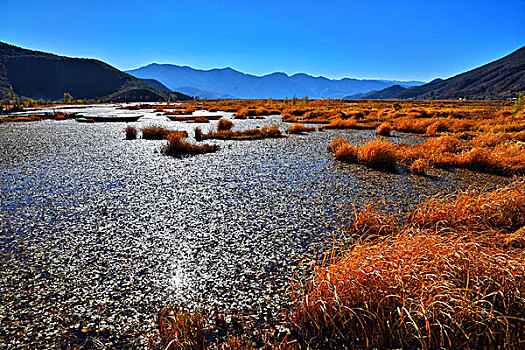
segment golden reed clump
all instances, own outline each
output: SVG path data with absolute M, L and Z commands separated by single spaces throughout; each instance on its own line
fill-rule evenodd
M 375 234 L 360 237 L 351 245 L 339 251 L 328 251 L 328 263 L 315 265 L 313 274 L 295 294 L 295 305 L 289 312 L 292 333 L 302 347 L 336 349 L 344 347 L 355 348 L 494 348 L 499 347 L 520 348 L 525 341 L 523 330 L 525 326 L 525 241 L 525 183 L 519 182 L 488 193 L 470 189 L 452 196 L 436 196 L 422 202 L 416 210 L 398 218 L 393 218 L 391 213 L 365 207 L 360 213 L 356 209 L 354 223 L 349 229 L 348 236 L 363 232 Z

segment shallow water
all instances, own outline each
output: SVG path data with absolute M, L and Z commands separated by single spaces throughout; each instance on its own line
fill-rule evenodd
M 125 140 L 124 128 L 128 125 L 142 127 L 158 123 L 176 130 L 187 130 L 192 138 L 196 125 L 206 132 L 218 123 L 200 124 L 169 121 L 152 111 L 132 111 L 146 116 L 137 122 L 84 124 L 71 120 L 0 124 L 0 245 L 1 268 L 0 344 L 56 343 L 58 338 L 90 336 L 108 344 L 128 341 L 149 330 L 155 313 L 164 305 L 181 303 L 190 307 L 216 305 L 221 309 L 274 317 L 276 312 L 287 303 L 285 292 L 298 262 L 324 247 L 341 229 L 345 205 L 382 201 L 386 207 L 399 211 L 414 206 L 419 196 L 465 188 L 474 182 L 492 187 L 508 179 L 463 171 L 436 171 L 430 177 L 377 172 L 361 166 L 339 163 L 325 150 L 335 137 L 344 136 L 358 143 L 375 136 L 373 131 L 327 131 L 260 141 L 206 141 L 220 146 L 219 152 L 180 159 L 163 155 L 160 151 L 165 141 Z M 235 130 L 276 124 L 284 131 L 289 124 L 282 123 L 279 116 L 271 116 L 264 120 L 234 120 Z M 128 113 L 113 106 L 95 106 L 82 109 L 82 113 L 93 115 Z M 417 136 L 399 135 L 391 139 L 397 142 L 421 142 Z

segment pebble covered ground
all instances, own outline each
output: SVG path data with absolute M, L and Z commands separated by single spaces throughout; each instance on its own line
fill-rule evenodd
M 125 140 L 124 127 L 158 124 L 177 130 L 188 130 L 191 138 L 196 125 L 206 132 L 218 123 L 201 124 L 172 122 L 150 110 L 136 123 L 79 123 L 74 120 L 0 124 L 0 348 L 66 348 L 73 345 L 86 348 L 130 348 L 143 346 L 155 315 L 165 305 L 184 305 L 190 308 L 209 306 L 251 315 L 255 318 L 278 318 L 278 312 L 288 304 L 287 290 L 298 263 L 320 251 L 342 230 L 344 206 L 380 201 L 393 210 L 400 210 L 415 205 L 419 196 L 465 188 L 474 182 L 490 187 L 509 180 L 465 171 L 441 171 L 425 177 L 402 173 L 392 174 L 334 161 L 327 147 L 335 137 L 344 136 L 357 142 L 376 137 L 373 131 L 328 131 L 257 141 L 206 141 L 220 146 L 219 152 L 184 158 L 169 157 L 159 152 L 165 141 Z M 289 124 L 282 123 L 279 116 L 271 116 L 263 120 L 234 120 L 234 129 L 245 129 L 277 124 L 283 132 Z M 128 113 L 111 105 L 80 108 L 83 113 L 96 115 Z M 397 135 L 396 142 L 420 142 L 418 136 Z M 222 113 L 229 119 L 232 113 Z

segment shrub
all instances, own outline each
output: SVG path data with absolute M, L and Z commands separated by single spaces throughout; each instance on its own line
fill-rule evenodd
M 157 126 L 153 125 L 155 126 L 150 126 L 142 129 L 142 135 L 143 139 L 156 140 L 166 139 L 168 135 L 174 132 L 175 132 L 182 136 L 183 137 L 187 137 L 188 133 L 185 131 L 176 131 L 170 130 L 160 126 Z
M 275 126 L 271 127 L 263 127 L 260 129 L 251 129 L 243 131 L 237 131 L 225 130 L 214 132 L 213 131 L 206 134 L 203 134 L 201 130 L 198 128 L 195 129 L 195 137 L 197 141 L 200 141 L 206 139 L 238 140 L 255 140 L 269 138 L 279 138 L 283 137 L 281 131 Z
M 218 121 L 217 130 L 220 131 L 231 130 L 232 126 L 233 128 L 233 124 L 232 122 L 225 119 L 221 119 Z
M 125 130 L 126 134 L 126 140 L 133 140 L 137 138 L 137 130 L 136 128 L 132 126 L 128 126 Z
M 209 123 L 209 119 L 205 117 L 198 117 L 194 119 L 193 122 L 198 123 Z
M 358 160 L 358 152 L 359 148 L 348 143 L 346 143 L 341 145 L 335 150 L 334 155 L 335 159 L 338 160 L 347 162 L 352 163 L 356 163 Z
M 196 112 L 196 108 L 192 107 L 188 107 L 184 109 L 183 114 L 192 114 L 195 110 Z
M 196 141 L 202 141 L 203 139 L 203 134 L 200 128 L 196 127 L 198 128 L 195 128 L 194 133 L 195 133 L 195 137 Z
M 295 294 L 296 302 L 289 315 L 292 332 L 302 348 L 470 348 L 520 347 L 523 341 L 525 302 L 525 255 L 522 249 L 523 236 L 525 187 L 522 182 L 488 193 L 469 191 L 448 197 L 436 196 L 422 202 L 416 210 L 406 215 L 406 223 L 393 221 L 388 212 L 375 211 L 373 220 L 365 220 L 357 229 L 374 232 L 385 226 L 392 232 L 388 236 L 374 239 L 359 239 L 353 244 L 339 252 L 327 252 L 332 258 L 327 265 L 314 265 L 314 272 L 304 288 Z M 354 217 L 361 215 L 355 210 Z
M 334 139 L 330 145 L 327 148 L 329 152 L 334 153 L 336 152 L 338 148 L 345 144 L 349 143 L 349 141 L 344 138 L 340 137 L 335 139 Z
M 391 136 L 391 126 L 385 123 L 384 123 L 379 126 L 377 131 L 379 135 L 384 136 Z
M 205 144 L 206 145 L 197 145 L 191 144 L 183 140 L 183 136 L 177 132 L 172 132 L 167 136 L 168 142 L 163 149 L 163 152 L 167 155 L 175 156 L 179 156 L 209 153 L 218 151 L 218 146 Z
M 392 108 L 396 111 L 398 111 L 402 109 L 402 105 L 398 102 L 394 102 L 392 105 Z
M 294 134 L 301 134 L 304 132 L 309 132 L 314 131 L 317 129 L 314 127 L 307 127 L 300 123 L 295 123 L 292 126 L 288 127 L 287 132 L 287 133 Z
M 381 170 L 394 171 L 396 168 L 397 161 L 396 152 L 394 148 L 393 144 L 386 142 L 378 140 L 372 140 L 358 148 L 358 161 L 372 168 Z
M 416 159 L 412 164 L 410 168 L 410 171 L 415 174 L 420 175 L 424 175 L 430 166 L 430 162 L 426 159 L 422 159 L 420 158 L 421 159 Z

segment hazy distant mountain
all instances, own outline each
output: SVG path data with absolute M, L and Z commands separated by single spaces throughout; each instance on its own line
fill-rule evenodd
M 416 99 L 456 99 L 460 98 L 471 99 L 494 99 L 515 97 L 521 92 L 525 91 L 525 46 L 516 51 L 500 59 L 477 68 L 455 76 L 445 80 L 440 79 L 436 79 L 429 83 L 421 86 L 410 88 L 392 97 L 394 98 L 405 99 L 409 98 Z
M 190 87 L 178 87 L 177 90 L 187 95 L 196 97 L 212 99 L 223 99 L 234 98 L 234 96 L 215 91 L 207 90 L 203 90 L 198 88 Z
M 390 99 L 402 92 L 408 88 L 398 85 L 394 85 L 379 91 L 373 91 L 366 93 L 348 96 L 344 98 L 351 99 Z
M 64 93 L 69 93 L 75 99 L 91 99 L 107 101 L 158 101 L 170 99 L 188 99 L 188 96 L 178 93 L 172 93 L 160 90 L 141 80 L 122 72 L 115 68 L 101 61 L 93 59 L 71 58 L 22 48 L 0 42 L 0 98 L 5 98 L 11 91 L 18 95 L 37 99 L 41 98 L 55 100 L 63 99 Z
M 154 87 L 163 91 L 171 91 L 170 89 L 163 84 L 157 80 L 153 79 L 140 79 L 143 81 Z
M 194 69 L 190 67 L 167 64 L 154 64 L 125 72 L 143 79 L 155 79 L 161 82 L 171 89 L 191 94 L 190 91 L 197 91 L 199 97 L 208 98 L 230 97 L 241 98 L 282 98 L 295 96 L 300 97 L 308 96 L 312 98 L 330 97 L 339 98 L 353 94 L 383 89 L 398 84 L 407 87 L 419 85 L 424 83 L 417 81 L 409 81 L 363 80 L 346 78 L 335 80 L 322 77 L 315 77 L 301 73 L 290 76 L 284 73 L 273 73 L 262 76 L 257 76 L 240 72 L 230 68 L 204 70 Z

